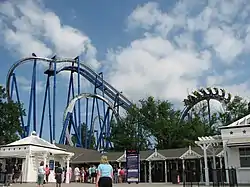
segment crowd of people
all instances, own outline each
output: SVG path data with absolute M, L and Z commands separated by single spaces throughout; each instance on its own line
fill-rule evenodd
M 121 168 L 116 166 L 112 167 L 108 162 L 108 160 L 106 156 L 102 156 L 101 161 L 97 168 L 97 166 L 96 165 L 92 165 L 88 168 L 89 167 L 83 167 L 75 166 L 73 170 L 70 165 L 69 170 L 69 181 L 71 182 L 73 181 L 77 183 L 91 183 L 96 184 L 96 187 L 111 187 L 113 182 L 114 183 L 121 183 L 125 182 L 126 178 L 126 173 L 124 168 Z M 50 169 L 47 164 L 44 168 L 44 163 L 43 160 L 38 168 L 38 174 L 37 181 L 38 187 L 40 187 L 49 182 L 49 176 L 51 175 L 50 170 Z M 65 183 L 66 179 L 67 168 L 62 168 L 60 164 L 59 164 L 55 167 L 55 171 L 54 173 L 57 187 L 61 187 L 61 183 Z
M 0 162 L 0 176 L 1 180 L 6 186 L 11 184 L 12 183 L 16 183 L 17 181 L 21 176 L 21 169 L 22 169 L 21 165 L 20 165 L 16 163 L 11 162 L 11 160 L 6 160 L 5 168 Z

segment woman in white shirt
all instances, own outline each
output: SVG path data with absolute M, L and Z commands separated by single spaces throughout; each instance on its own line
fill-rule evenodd
M 76 165 L 76 168 L 74 170 L 75 182 L 80 182 L 80 170 Z
M 44 166 L 44 162 L 42 161 L 40 164 L 39 168 L 38 166 L 38 170 L 37 183 L 38 187 L 43 186 L 44 180 L 45 170 Z

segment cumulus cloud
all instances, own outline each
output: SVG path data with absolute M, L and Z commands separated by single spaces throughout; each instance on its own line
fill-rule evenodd
M 240 74 L 245 74 L 246 62 L 246 56 L 250 48 L 250 28 L 247 23 L 250 6 L 247 0 L 183 0 L 178 2 L 172 7 L 168 7 L 167 12 L 165 7 L 155 2 L 150 2 L 139 6 L 134 9 L 125 21 L 128 33 L 136 31 L 137 38 L 132 38 L 127 46 L 109 49 L 104 63 L 105 77 L 116 88 L 122 91 L 133 101 L 149 95 L 162 99 L 168 99 L 179 102 L 187 95 L 187 91 L 191 91 L 200 87 L 213 86 L 224 87 L 233 93 L 245 96 L 249 91 L 249 82 L 245 80 L 239 80 Z M 90 38 L 82 31 L 62 23 L 59 16 L 44 6 L 41 0 L 21 0 L 19 1 L 6 1 L 0 5 L 1 18 L 0 25 L 0 32 L 3 46 L 20 56 L 28 56 L 33 52 L 40 56 L 50 56 L 55 53 L 61 57 L 74 57 L 82 54 L 90 66 L 96 70 L 100 67 L 100 63 L 96 60 L 97 49 L 92 44 Z M 240 71 L 236 68 L 244 68 Z
M 246 52 L 249 47 L 249 28 L 246 21 L 249 16 L 247 13 L 250 9 L 249 1 L 243 0 L 226 0 L 197 1 L 184 0 L 176 3 L 174 7 L 165 11 L 157 2 L 150 2 L 136 7 L 133 12 L 129 15 L 126 23 L 129 32 L 136 32 L 141 34 L 140 38 L 135 38 L 129 45 L 124 47 L 110 50 L 107 56 L 108 63 L 113 69 L 109 73 L 109 81 L 116 87 L 122 90 L 133 99 L 138 99 L 146 95 L 152 95 L 159 98 L 180 101 L 187 95 L 187 90 L 191 91 L 203 86 L 217 86 L 226 88 L 234 94 L 245 95 L 249 92 L 249 84 L 247 81 L 235 83 L 233 82 L 243 72 L 235 69 L 241 61 Z
M 17 82 L 22 90 L 26 91 L 30 91 L 31 89 L 31 81 L 26 78 L 27 77 L 22 76 L 18 76 L 17 78 Z M 42 81 L 37 81 L 36 84 L 36 94 L 39 94 L 45 90 L 45 83 Z
M 25 57 L 30 56 L 31 53 L 35 53 L 39 56 L 46 57 L 56 54 L 60 57 L 75 58 L 73 57 L 84 55 L 86 61 L 96 70 L 100 65 L 96 59 L 96 48 L 91 44 L 91 40 L 82 32 L 77 29 L 70 26 L 62 24 L 59 17 L 52 11 L 43 6 L 42 1 L 38 0 L 22 0 L 18 1 L 12 0 L 14 1 L 5 1 L 0 4 L 1 21 L 0 24 L 2 38 L 4 42 L 4 46 L 12 52 L 10 53 L 16 52 L 18 56 Z

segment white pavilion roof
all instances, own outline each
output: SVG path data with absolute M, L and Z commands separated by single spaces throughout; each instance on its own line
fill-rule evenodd
M 240 126 L 250 125 L 250 114 L 248 114 L 248 115 L 230 124 L 224 127 L 222 127 L 222 129 L 225 128 L 237 127 L 237 126 L 241 127 Z
M 30 136 L 27 137 L 11 143 L 4 146 L 5 147 L 22 146 L 27 145 L 31 145 L 41 147 L 47 148 L 61 150 L 65 150 L 61 148 L 60 148 L 53 144 L 52 144 L 49 142 L 37 136 L 35 132 L 32 132 Z

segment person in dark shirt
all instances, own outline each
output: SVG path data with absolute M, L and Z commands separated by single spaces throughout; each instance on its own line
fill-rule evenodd
M 6 172 L 6 177 L 5 184 L 6 186 L 10 186 L 10 185 L 12 181 L 13 171 L 13 166 L 10 162 L 8 163 L 7 163 L 5 168 Z
M 57 187 L 61 187 L 62 179 L 63 170 L 62 169 L 60 164 L 58 164 L 58 166 L 55 171 L 56 186 Z

